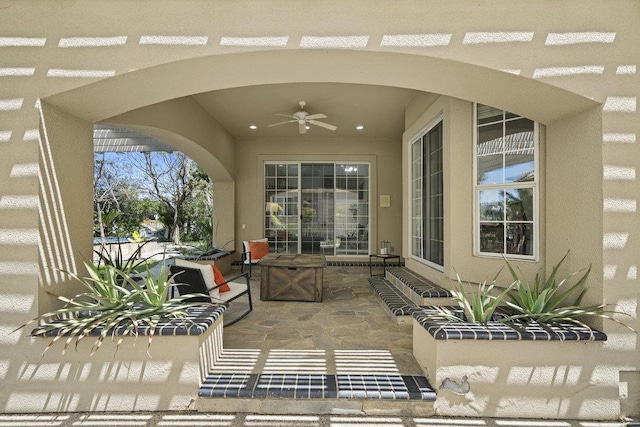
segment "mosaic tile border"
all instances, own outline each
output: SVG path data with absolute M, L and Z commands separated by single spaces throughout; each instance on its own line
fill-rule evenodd
M 447 298 L 451 296 L 449 291 L 439 286 L 416 274 L 404 267 L 387 267 L 387 273 L 391 275 L 409 288 L 413 292 L 423 298 Z
M 209 374 L 199 390 L 199 396 L 207 398 L 261 398 L 304 399 L 370 399 L 435 401 L 436 393 L 424 376 L 398 375 L 371 375 L 349 374 L 340 375 L 324 374 Z
M 218 318 L 223 314 L 226 309 L 226 305 L 203 305 L 189 308 L 187 320 L 171 319 L 161 319 L 156 328 L 154 334 L 156 336 L 194 336 L 204 334 L 209 327 L 213 325 Z M 138 335 L 143 336 L 148 336 L 151 332 L 151 328 L 145 324 L 138 327 Z M 49 337 L 58 335 L 59 330 L 55 329 L 37 336 L 42 336 Z M 116 336 L 122 335 L 122 332 L 129 324 L 117 327 L 113 333 Z M 89 332 L 88 336 L 99 336 L 102 332 L 102 328 L 96 328 Z M 43 325 L 33 329 L 31 334 L 36 335 L 43 329 Z M 50 323 L 55 325 L 55 322 Z
M 372 277 L 368 279 L 369 283 L 378 297 L 381 299 L 393 316 L 410 316 L 414 310 L 418 308 L 412 300 L 406 296 L 396 287 L 384 278 L 378 277 Z
M 369 261 L 343 261 L 327 260 L 326 265 L 328 267 L 369 267 Z M 370 263 L 372 267 L 382 267 L 384 266 L 383 262 L 374 262 Z M 241 266 L 241 261 L 234 261 L 233 264 L 235 266 Z M 403 258 L 400 262 L 401 267 L 405 265 Z M 389 266 L 387 263 L 387 269 Z M 256 266 L 259 268 L 259 265 Z
M 562 341 L 606 341 L 607 337 L 605 333 L 597 330 L 567 322 L 556 324 L 544 324 L 535 322 L 525 323 L 506 323 L 494 321 L 483 324 L 464 322 L 455 323 L 444 320 L 430 318 L 429 314 L 435 312 L 427 308 L 413 312 L 413 318 L 437 340 L 493 340 Z

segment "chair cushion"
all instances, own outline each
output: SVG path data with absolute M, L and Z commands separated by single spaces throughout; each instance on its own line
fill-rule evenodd
M 246 283 L 236 282 L 231 282 L 227 283 L 230 287 L 230 291 L 222 293 L 220 297 L 224 301 L 228 301 L 237 296 L 247 291 L 247 287 Z
M 177 267 L 182 267 L 195 269 L 199 269 L 201 273 L 205 283 L 208 288 L 214 287 L 216 284 L 213 270 L 209 264 L 200 264 L 195 262 L 187 261 L 182 259 L 176 258 L 174 264 Z M 220 293 L 217 288 L 209 291 L 209 295 L 213 298 L 220 299 Z M 180 283 L 180 276 L 178 275 L 175 279 L 175 283 Z
M 230 288 L 228 284 L 224 284 L 226 280 L 221 272 L 215 264 L 211 265 L 214 275 L 214 280 L 217 285 L 221 285 L 222 283 L 223 285 L 218 288 L 219 292 L 229 292 Z

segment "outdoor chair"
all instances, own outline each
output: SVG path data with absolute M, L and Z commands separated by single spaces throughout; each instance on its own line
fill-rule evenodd
M 224 320 L 224 327 L 230 326 L 248 315 L 253 310 L 249 277 L 249 273 L 242 273 L 227 280 L 219 272 L 215 273 L 213 272 L 218 269 L 214 265 L 200 264 L 179 259 L 176 259 L 175 263 L 171 267 L 171 274 L 174 275 L 175 290 L 181 295 L 197 293 L 208 295 L 210 297 L 198 296 L 187 299 L 191 302 L 220 302 L 224 304 L 228 307 L 231 302 L 245 295 L 248 297 L 248 309 L 234 319 L 228 322 Z M 215 280 L 217 275 L 218 280 Z
M 249 271 L 249 277 L 252 277 L 252 265 L 257 264 L 262 258 L 268 254 L 270 250 L 267 237 L 262 239 L 243 241 L 243 250 L 241 262 L 241 272 L 244 272 L 245 266 L 247 266 Z

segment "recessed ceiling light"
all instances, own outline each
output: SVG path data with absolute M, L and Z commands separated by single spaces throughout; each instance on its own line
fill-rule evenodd
M 311 127 L 307 125 L 305 126 L 306 130 L 309 130 L 310 128 Z
M 364 126 L 362 125 L 357 125 L 356 127 L 356 131 L 357 130 L 359 131 L 364 129 Z
M 257 128 L 257 126 L 255 125 L 251 125 L 248 127 L 252 130 L 256 130 Z

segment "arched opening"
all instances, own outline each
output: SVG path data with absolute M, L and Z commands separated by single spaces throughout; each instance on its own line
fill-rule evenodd
M 44 100 L 50 105 L 88 123 L 109 123 L 140 130 L 171 143 L 198 161 L 225 193 L 225 216 L 222 227 L 232 240 L 239 244 L 238 234 L 248 226 L 254 237 L 261 233 L 259 208 L 262 204 L 262 194 L 252 189 L 262 184 L 256 175 L 242 175 L 242 170 L 260 168 L 263 162 L 275 159 L 272 153 L 261 157 L 260 150 L 244 154 L 255 139 L 228 131 L 197 99 L 198 94 L 240 91 L 262 86 L 298 84 L 358 85 L 361 89 L 387 87 L 413 91 L 420 99 L 402 111 L 405 130 L 412 132 L 411 126 L 433 103 L 433 97 L 482 103 L 521 115 L 546 125 L 547 175 L 560 179 L 585 164 L 594 165 L 602 161 L 598 151 L 602 132 L 593 118 L 598 115 L 597 102 L 538 81 L 465 63 L 429 57 L 393 53 L 341 51 L 299 51 L 281 50 L 194 58 L 131 72 L 52 96 Z M 565 231 L 569 220 L 558 202 L 570 193 L 566 188 L 555 188 L 548 196 L 544 216 L 561 214 L 562 220 L 549 226 L 565 229 L 556 242 L 553 236 L 546 242 L 550 252 L 539 260 L 555 259 L 576 241 L 594 241 L 600 238 L 601 213 L 589 219 L 597 227 L 587 227 L 590 231 Z M 331 135 L 311 141 L 296 137 L 280 138 L 276 152 L 289 154 L 291 150 L 301 159 L 322 160 L 309 155 L 312 144 L 323 144 L 324 150 L 339 158 L 353 156 L 353 152 L 341 150 L 359 138 L 346 138 L 339 142 Z M 389 224 L 389 212 L 377 208 L 370 216 L 378 233 L 373 233 L 373 242 L 385 237 L 384 224 Z M 576 265 L 601 262 L 601 251 L 593 250 L 575 257 Z M 406 199 L 405 169 L 395 174 L 397 199 Z M 371 190 L 374 197 L 386 194 L 383 174 L 371 177 L 375 183 Z M 572 144 L 586 156 L 579 161 L 565 162 Z M 575 199 L 580 209 L 598 212 L 596 205 Z M 482 275 L 496 265 L 476 262 Z M 454 102 L 443 106 L 462 117 Z M 405 230 L 396 232 L 397 240 L 407 239 Z M 394 139 L 399 144 L 404 135 L 398 134 Z M 250 195 L 243 194 L 246 188 L 252 188 Z M 398 211 L 406 217 L 405 208 Z

